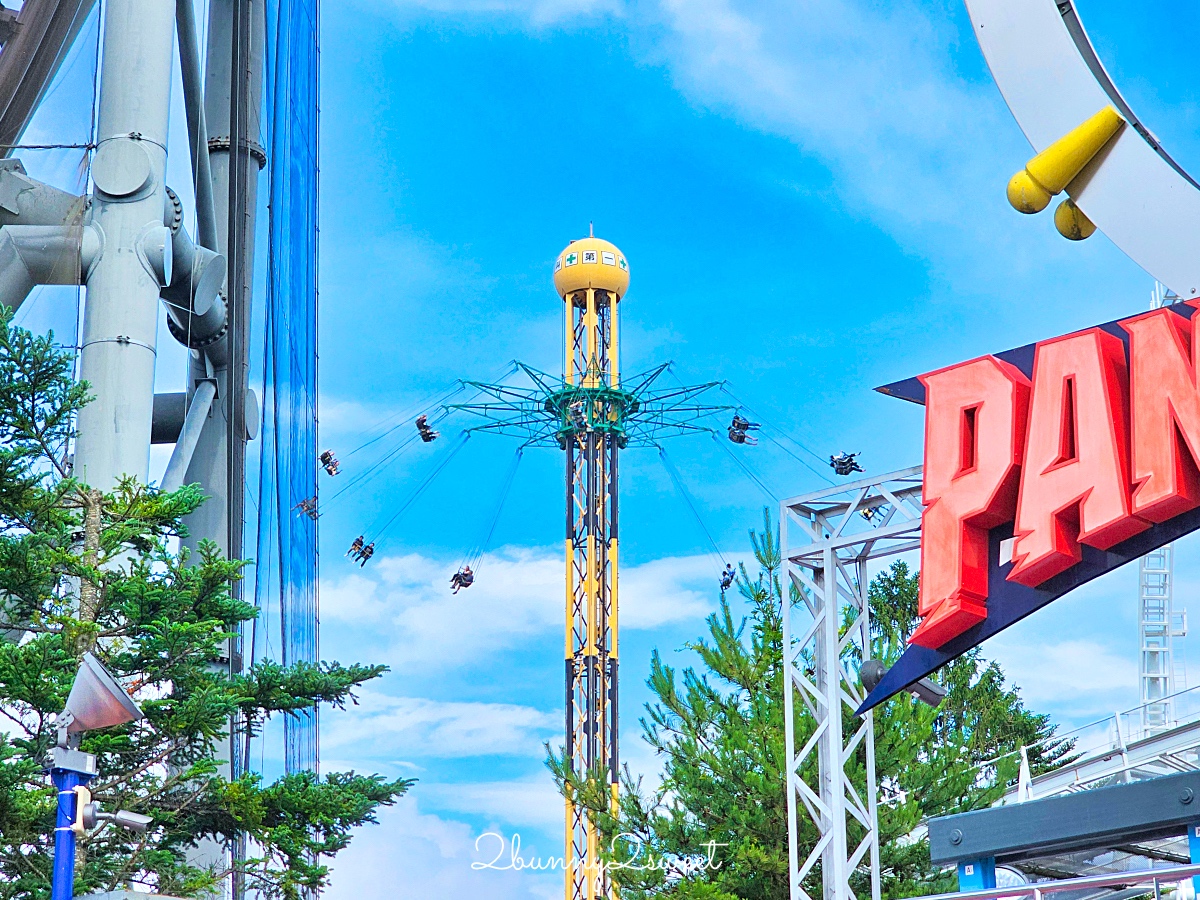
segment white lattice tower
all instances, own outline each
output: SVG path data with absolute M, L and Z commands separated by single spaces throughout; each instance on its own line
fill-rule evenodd
M 1186 636 L 1186 621 L 1182 614 L 1176 615 L 1173 606 L 1173 544 L 1168 544 L 1142 557 L 1139 563 L 1139 682 L 1142 711 L 1142 727 L 1147 731 L 1160 731 L 1171 727 L 1174 721 L 1173 694 L 1182 688 L 1184 679 L 1178 677 L 1172 638 Z M 1180 300 L 1160 283 L 1156 283 L 1151 302 L 1152 310 Z
M 790 894 L 791 900 L 813 900 L 802 883 L 820 860 L 824 900 L 849 900 L 856 897 L 850 882 L 853 873 L 866 866 L 872 900 L 880 898 L 879 842 L 872 714 L 858 721 L 842 714 L 856 709 L 865 697 L 857 671 L 870 640 L 867 594 L 872 561 L 919 548 L 921 517 L 922 467 L 915 467 L 782 501 L 780 520 L 785 584 L 798 587 L 800 603 L 783 602 L 783 643 L 785 655 L 785 704 Z M 800 842 L 802 815 L 815 824 L 819 839 L 802 860 Z M 796 749 L 796 715 L 811 715 L 816 725 L 803 747 Z M 856 785 L 846 768 L 857 757 L 864 760 L 865 779 Z M 802 774 L 815 753 L 817 760 L 817 784 L 810 784 Z

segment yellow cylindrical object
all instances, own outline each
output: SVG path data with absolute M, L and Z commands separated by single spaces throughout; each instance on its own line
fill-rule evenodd
M 587 880 L 587 900 L 596 900 L 596 892 L 597 884 L 600 880 L 598 871 L 599 857 L 594 823 L 589 818 L 585 827 L 587 836 L 587 862 L 585 868 Z
M 618 656 L 618 619 L 619 615 L 618 592 L 618 540 L 614 537 L 610 543 L 611 585 L 610 589 L 611 609 L 609 622 L 611 631 L 611 647 L 610 654 L 615 660 Z
M 618 332 L 619 304 L 614 300 L 610 301 L 609 318 L 609 386 L 615 389 L 619 386 L 619 357 Z
M 1026 170 L 1035 181 L 1052 194 L 1060 193 L 1117 132 L 1125 121 L 1112 106 L 1107 106 L 1076 128 L 1055 142 L 1027 163 Z
M 572 540 L 568 537 L 565 542 L 566 546 L 566 595 L 565 599 L 566 607 L 565 620 L 566 624 L 565 637 L 565 658 L 570 660 L 573 656 L 572 644 L 574 595 L 575 587 L 573 574 L 574 564 L 574 552 Z
M 586 358 L 583 385 L 587 387 L 597 387 L 597 371 L 599 364 L 597 357 L 598 335 L 595 288 L 587 288 L 587 306 L 585 316 L 586 346 Z
M 1096 227 L 1071 198 L 1067 198 L 1055 210 L 1054 217 L 1055 227 L 1061 235 L 1070 240 L 1077 241 L 1085 240 L 1096 231 Z
M 1029 161 L 1022 172 L 1018 172 L 1009 182 L 1007 193 L 1010 203 L 1019 211 L 1025 213 L 1039 212 L 1048 205 L 1050 197 L 1061 192 L 1114 136 L 1125 122 L 1113 106 L 1106 106 L 1086 121 L 1056 141 Z
M 565 896 L 568 900 L 572 898 L 575 875 L 575 861 L 573 851 L 573 805 L 568 788 L 565 792 L 565 819 L 566 823 L 565 836 L 566 853 L 564 860 L 565 888 Z
M 595 610 L 596 584 L 595 561 L 596 557 L 595 536 L 589 533 L 586 539 L 587 545 L 587 557 L 586 588 L 587 617 L 584 656 L 592 656 L 596 654 L 596 621 Z
M 575 318 L 573 303 L 568 294 L 564 299 L 565 305 L 565 338 L 564 383 L 573 384 L 575 380 L 574 376 L 575 356 L 574 340 Z

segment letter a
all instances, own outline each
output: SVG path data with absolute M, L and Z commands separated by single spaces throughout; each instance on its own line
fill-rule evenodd
M 1174 312 L 1163 309 L 1120 322 L 1130 336 L 1130 361 L 1132 424 L 1131 453 L 1134 513 L 1151 521 L 1160 523 L 1200 505 L 1200 477 L 1196 462 L 1200 448 L 1200 393 L 1197 389 L 1195 358 L 1198 349 L 1193 339 L 1193 326 Z
M 1123 345 L 1119 339 L 1097 328 L 1037 344 L 1028 430 L 1015 526 L 1014 563 L 1008 579 L 1033 587 L 1076 564 L 1082 558 L 1081 543 L 1104 550 L 1149 527 L 1131 514 L 1127 442 L 1128 382 Z
M 920 377 L 926 389 L 926 421 L 919 612 L 924 619 L 910 639 L 912 643 L 936 649 L 985 618 L 988 589 L 988 529 L 1012 520 L 1016 505 L 1018 481 L 1030 387 L 1028 379 L 1014 367 L 993 357 L 983 357 Z

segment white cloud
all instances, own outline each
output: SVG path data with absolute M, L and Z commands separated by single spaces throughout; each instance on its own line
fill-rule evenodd
M 390 0 L 388 6 L 405 17 L 424 11 L 471 20 L 488 19 L 494 24 L 511 21 L 536 31 L 551 25 L 579 25 L 598 15 L 619 16 L 642 60 L 668 68 L 679 90 L 693 103 L 730 117 L 754 129 L 781 136 L 828 164 L 835 177 L 834 189 L 860 209 L 878 212 L 889 226 L 935 223 L 963 228 L 964 196 L 983 196 L 987 206 L 1003 210 L 1003 187 L 1009 173 L 996 171 L 998 149 L 1010 146 L 1019 154 L 1026 146 L 989 83 L 972 83 L 959 74 L 950 51 L 960 38 L 952 13 L 911 2 L 881 4 L 855 0 L 656 0 L 627 6 L 620 0 Z M 999 228 L 1021 229 L 1014 216 Z M 988 227 L 997 224 L 986 217 L 973 217 Z M 999 165 L 1015 165 L 1022 160 L 1015 157 Z M 379 7 L 385 0 L 363 0 Z
M 972 85 L 955 73 L 948 47 L 959 38 L 952 17 L 910 3 L 870 4 L 855 0 L 821 0 L 746 2 L 735 0 L 662 0 L 660 10 L 668 29 L 662 50 L 679 86 L 692 100 L 728 113 L 754 127 L 780 135 L 828 162 L 837 177 L 837 190 L 886 213 L 897 223 L 950 222 L 961 216 L 961 192 L 984 186 L 998 198 L 1004 190 L 989 167 L 998 134 L 1019 143 L 1014 123 L 1002 111 L 990 86 Z
M 1019 685 L 1023 699 L 1030 708 L 1039 711 L 1072 712 L 1078 710 L 1103 710 L 1109 713 L 1131 707 L 1137 703 L 1138 667 L 1136 658 L 1119 654 L 1106 644 L 1091 639 L 1079 639 L 1054 642 L 1030 640 L 1026 635 L 1019 639 L 1001 635 L 987 642 L 985 654 L 999 663 L 1011 682 Z
M 380 823 L 357 831 L 349 847 L 332 860 L 331 886 L 324 895 L 329 900 L 363 900 L 367 898 L 387 898 L 397 900 L 427 900 L 432 897 L 452 898 L 485 896 L 493 900 L 527 900 L 562 896 L 562 874 L 472 869 L 472 863 L 492 858 L 491 844 L 481 842 L 477 851 L 478 831 L 466 823 L 420 812 L 416 797 L 409 797 L 380 813 Z
M 526 780 L 425 785 L 421 792 L 440 808 L 473 815 L 488 817 L 511 826 L 519 833 L 522 828 L 529 831 L 546 830 L 552 834 L 562 828 L 564 812 L 563 799 L 547 771 L 539 777 Z M 553 850 L 561 855 L 561 847 Z
M 332 755 L 352 755 L 357 758 L 381 756 L 384 748 L 399 748 L 406 756 L 449 758 L 489 755 L 541 755 L 542 743 L 562 729 L 562 714 L 544 712 L 527 706 L 499 703 L 435 701 L 423 698 L 390 696 L 376 691 L 364 690 L 359 705 L 342 714 L 329 717 L 322 733 L 322 751 Z
M 622 0 L 387 0 L 387 5 L 393 7 L 401 14 L 410 14 L 415 11 L 424 11 L 442 14 L 466 15 L 472 17 L 504 17 L 538 29 L 567 22 L 578 25 L 580 19 L 604 15 L 621 15 L 625 9 Z M 384 0 L 371 0 L 381 6 Z
M 453 565 L 418 554 L 384 557 L 366 568 L 322 583 L 322 622 L 378 626 L 376 633 L 389 632 L 394 648 L 393 663 L 446 669 L 517 645 L 533 636 L 560 631 L 563 626 L 564 561 L 556 551 L 508 547 L 486 555 L 478 569 L 477 581 L 471 588 L 451 595 L 448 582 Z M 673 557 L 622 568 L 619 604 L 622 629 L 652 629 L 674 622 L 702 619 L 712 608 L 711 563 L 704 557 Z

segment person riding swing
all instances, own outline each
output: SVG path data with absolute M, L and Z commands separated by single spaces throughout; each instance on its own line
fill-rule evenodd
M 329 475 L 336 476 L 340 470 L 340 464 L 332 450 L 327 449 L 320 454 L 319 459 L 322 466 Z
M 416 420 L 416 426 L 422 441 L 428 443 L 437 439 L 441 434 L 434 430 L 429 426 L 426 414 L 421 414 Z
M 844 476 L 864 471 L 856 459 L 859 453 L 847 453 L 843 452 L 829 457 L 829 464 L 834 470 L 837 475 Z
M 731 564 L 727 563 L 725 569 L 722 573 L 720 579 L 720 586 L 722 593 L 728 590 L 732 585 L 735 579 L 736 575 L 735 571 Z
M 450 581 L 453 589 L 452 593 L 457 594 L 459 590 L 470 587 L 474 581 L 474 574 L 468 564 L 459 571 L 454 574 Z

